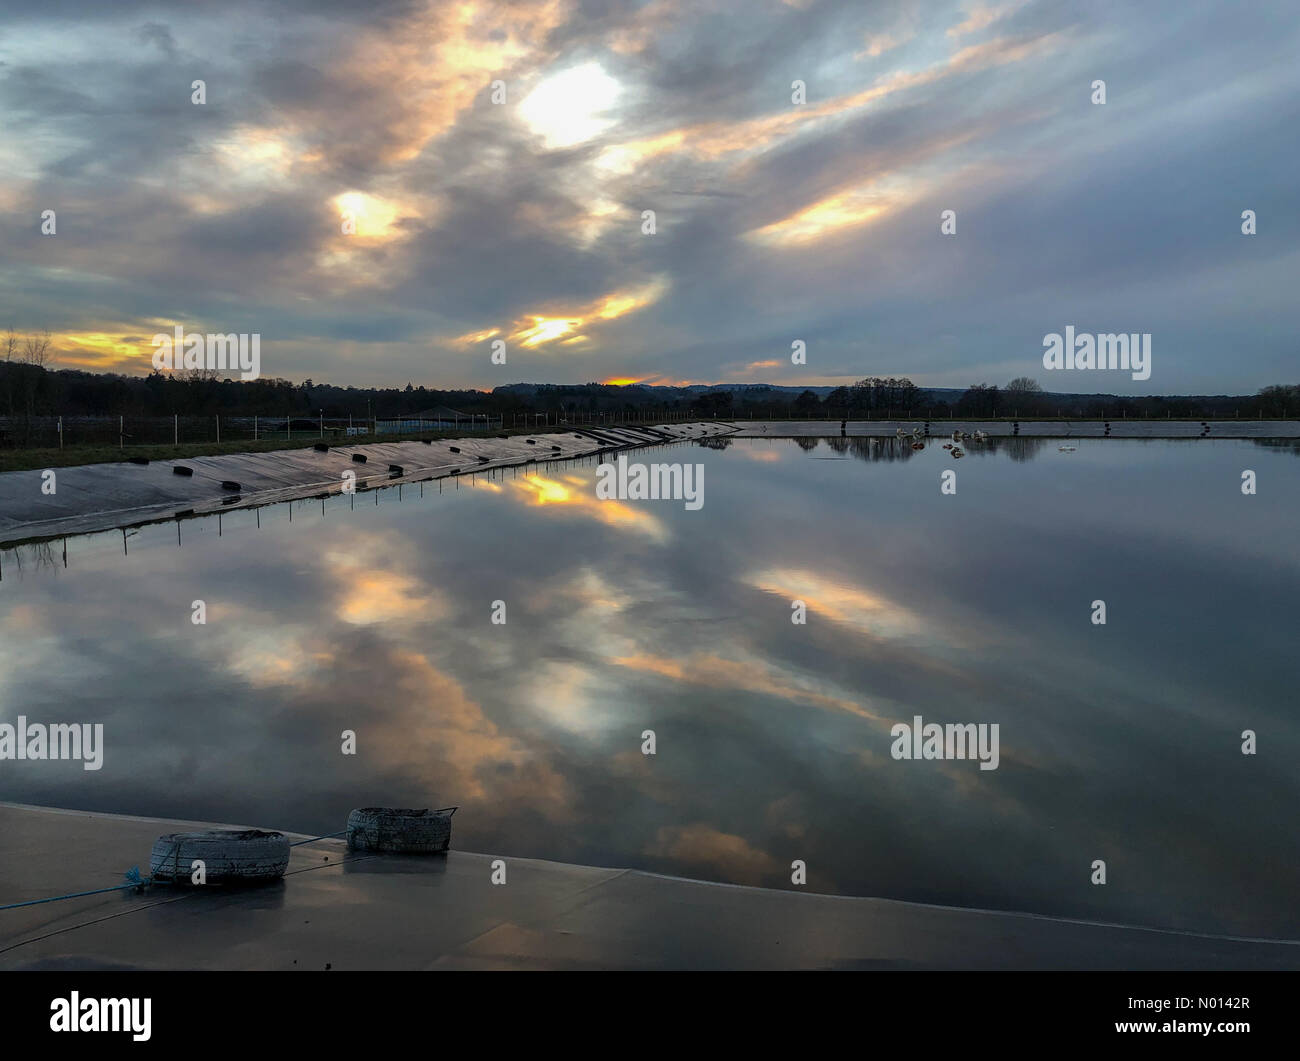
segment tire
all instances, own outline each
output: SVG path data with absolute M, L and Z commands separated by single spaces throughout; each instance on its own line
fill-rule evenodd
M 288 865 L 290 850 L 289 842 L 283 833 L 257 830 L 210 830 L 198 832 L 161 835 L 153 846 L 150 863 L 152 876 L 155 880 L 189 884 L 194 859 L 204 862 L 206 884 L 266 882 L 282 878 Z
M 427 854 L 445 852 L 449 849 L 452 816 L 458 808 L 454 807 L 436 810 L 424 809 L 400 809 L 371 807 L 352 810 L 348 816 L 346 836 L 348 847 L 353 850 L 383 853 L 414 853 Z

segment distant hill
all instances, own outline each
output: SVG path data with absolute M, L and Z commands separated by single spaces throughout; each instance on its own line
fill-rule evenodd
M 671 386 L 647 384 L 543 384 L 523 382 L 499 386 L 493 389 L 492 394 L 531 397 L 560 390 L 571 392 L 591 388 L 595 390 L 609 389 L 624 393 L 645 392 L 648 400 L 670 400 L 708 392 L 728 392 L 755 399 L 765 392 L 793 397 L 810 390 L 822 400 L 839 386 L 793 386 L 758 383 L 730 383 Z M 1124 396 L 1100 392 L 1058 392 L 1045 390 L 1038 393 L 1038 399 L 1046 401 L 1058 398 L 1071 401 L 1122 401 Z M 966 394 L 967 388 L 920 388 L 915 393 L 921 403 L 953 403 Z M 1254 395 L 1143 395 L 1144 398 L 1173 398 L 1206 402 L 1253 399 Z

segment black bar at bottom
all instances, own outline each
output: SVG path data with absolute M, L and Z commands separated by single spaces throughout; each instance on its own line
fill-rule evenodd
M 16 1058 L 21 1047 L 63 1045 L 94 1049 L 114 1039 L 128 1045 L 191 1048 L 205 1041 L 256 1044 L 259 1055 L 277 1047 L 297 1052 L 315 1047 L 368 1046 L 457 1033 L 463 1050 L 525 1044 L 535 1049 L 585 1045 L 614 1057 L 656 1040 L 693 1054 L 703 1041 L 737 1049 L 790 1047 L 812 1053 L 950 1045 L 983 1050 L 1023 1046 L 1117 1044 L 1129 1039 L 1138 1049 L 1208 1043 L 1217 1048 L 1284 1046 L 1294 1038 L 1294 994 L 1300 987 L 1300 974 L 1287 972 L 973 973 L 870 971 L 828 973 L 519 973 L 259 972 L 31 971 L 0 973 L 0 1049 Z M 87 1030 L 115 1019 L 128 1030 Z

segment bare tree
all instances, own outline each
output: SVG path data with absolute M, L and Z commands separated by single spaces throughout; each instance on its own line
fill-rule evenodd
M 7 415 L 12 420 L 14 413 L 13 379 L 15 374 L 13 366 L 20 350 L 20 340 L 11 323 L 6 332 L 3 340 L 4 356 L 4 380 Z
M 1021 376 L 1010 381 L 1005 388 L 1008 391 L 1022 393 L 1042 393 L 1042 388 L 1037 381 L 1029 377 Z
M 31 446 L 32 423 L 34 419 L 37 393 L 41 386 L 47 365 L 53 363 L 52 337 L 47 327 L 41 331 L 28 334 L 24 339 L 22 351 L 22 361 L 25 367 L 23 374 L 23 384 L 26 417 L 25 430 L 25 444 Z
M 51 331 L 47 328 L 38 333 L 31 333 L 25 339 L 23 351 L 23 360 L 29 365 L 42 368 L 53 362 L 52 341 Z

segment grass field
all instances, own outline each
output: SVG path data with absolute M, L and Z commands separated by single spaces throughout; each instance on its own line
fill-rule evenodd
M 265 452 L 308 447 L 322 441 L 318 432 L 301 431 L 288 438 L 282 435 L 269 439 L 253 439 L 185 444 L 134 445 L 123 448 L 109 445 L 73 446 L 37 449 L 0 449 L 0 472 L 39 469 L 125 461 L 133 457 L 145 457 L 152 461 L 252 452 Z M 424 439 L 448 439 L 477 436 L 448 430 L 399 435 L 391 434 L 351 436 L 346 439 L 325 439 L 332 446 L 347 446 L 380 442 L 413 441 Z M 570 429 L 568 425 L 552 426 L 548 428 L 512 428 L 486 433 L 490 437 L 498 434 L 515 435 L 533 435 Z

